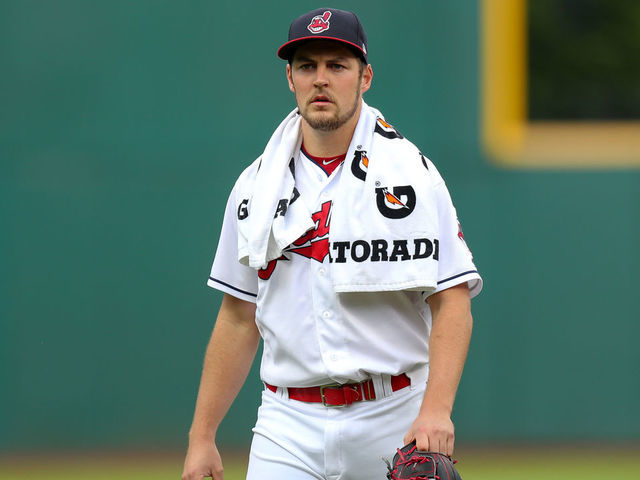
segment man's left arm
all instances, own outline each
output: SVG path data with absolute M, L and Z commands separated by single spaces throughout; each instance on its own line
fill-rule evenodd
M 472 329 L 472 319 L 468 286 L 466 282 L 430 295 L 427 299 L 432 315 L 432 326 L 429 344 L 429 375 L 426 389 L 419 414 L 404 438 L 405 445 L 415 439 L 419 450 L 439 452 L 451 456 L 454 448 L 454 427 L 451 417 L 455 397 L 467 355 Z

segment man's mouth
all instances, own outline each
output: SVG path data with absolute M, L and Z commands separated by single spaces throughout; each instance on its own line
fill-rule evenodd
M 333 102 L 327 96 L 323 95 L 318 95 L 314 97 L 313 98 L 311 102 L 311 103 L 319 105 L 323 105 L 328 104 Z

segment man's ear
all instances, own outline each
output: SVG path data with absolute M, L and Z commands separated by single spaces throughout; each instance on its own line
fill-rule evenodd
M 286 74 L 289 86 L 290 91 L 294 93 L 295 93 L 295 88 L 293 82 L 291 69 L 291 65 L 288 63 L 286 67 Z
M 361 94 L 364 93 L 370 89 L 373 77 L 373 72 L 372 68 L 370 64 L 368 64 L 364 69 L 363 71 L 361 89 Z

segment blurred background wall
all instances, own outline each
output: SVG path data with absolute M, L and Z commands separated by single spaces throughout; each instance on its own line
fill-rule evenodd
M 200 0 L 177 2 L 165 0 L 0 0 L 0 447 L 4 452 L 68 448 L 184 447 L 191 418 L 203 355 L 221 296 L 205 286 L 227 196 L 236 177 L 261 151 L 277 123 L 295 106 L 275 51 L 285 40 L 291 19 L 319 5 L 309 1 L 251 2 Z M 587 169 L 578 160 L 567 166 L 505 164 L 488 152 L 483 139 L 484 13 L 495 19 L 505 2 L 352 0 L 331 5 L 357 11 L 367 31 L 375 82 L 364 98 L 435 162 L 448 184 L 486 287 L 473 304 L 475 331 L 454 414 L 459 442 L 483 444 L 510 441 L 627 441 L 640 439 L 640 359 L 636 277 L 640 269 L 640 152 L 632 151 L 622 168 L 601 152 Z M 255 367 L 218 436 L 225 445 L 247 444 L 262 386 Z M 589 120 L 593 112 L 555 111 L 544 86 L 567 78 L 562 72 L 537 90 L 535 118 Z M 559 31 L 535 34 L 547 39 L 561 31 L 554 45 L 589 59 L 607 55 L 578 40 L 560 23 Z M 567 22 L 592 1 L 556 2 L 556 12 L 527 11 L 527 18 Z M 577 105 L 593 103 L 608 82 L 605 77 L 591 94 L 576 87 Z M 638 72 L 638 37 L 626 43 L 634 56 L 618 58 Z M 634 1 L 625 2 L 624 17 L 638 27 L 640 12 Z M 573 90 L 565 88 L 555 96 L 562 105 Z M 631 109 L 619 118 L 639 120 L 640 111 Z M 538 48 L 535 59 L 550 58 Z M 633 80 L 627 98 L 639 89 Z

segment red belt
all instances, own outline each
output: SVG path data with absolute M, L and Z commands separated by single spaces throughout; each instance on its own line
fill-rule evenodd
M 372 378 L 359 383 L 333 384 L 311 387 L 291 387 L 287 388 L 289 398 L 295 400 L 312 403 L 321 403 L 326 406 L 344 406 L 352 404 L 354 402 L 376 399 L 375 391 Z M 404 373 L 397 376 L 391 376 L 391 383 L 392 391 L 396 391 L 404 388 L 411 384 L 410 378 Z M 273 392 L 276 392 L 277 387 L 265 383 L 266 387 Z

